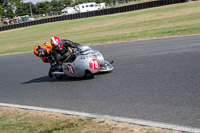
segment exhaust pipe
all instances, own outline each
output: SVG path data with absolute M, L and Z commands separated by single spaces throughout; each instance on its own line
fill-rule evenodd
M 64 72 L 52 72 L 52 75 L 65 75 Z

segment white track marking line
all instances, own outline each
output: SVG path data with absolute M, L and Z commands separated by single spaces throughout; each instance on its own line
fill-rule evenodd
M 154 40 L 160 40 L 165 39 L 178 38 L 189 37 L 196 36 L 200 36 L 200 34 L 191 34 L 193 35 L 189 35 L 177 36 L 163 37 L 150 38 L 148 39 L 143 39 L 139 40 L 129 41 L 115 42 L 102 44 L 96 44 L 90 46 L 101 45 L 106 45 L 113 44 L 124 43 L 137 42 L 143 41 Z
M 69 115 L 82 116 L 90 118 L 99 118 L 112 120 L 120 122 L 130 123 L 140 125 L 156 127 L 161 128 L 175 130 L 186 132 L 196 133 L 200 133 L 200 128 L 189 127 L 187 126 L 182 126 L 174 124 L 164 123 L 152 121 L 131 118 L 119 117 L 107 115 L 95 114 L 80 112 L 67 110 L 55 109 L 51 108 L 47 108 L 31 106 L 22 105 L 14 104 L 0 103 L 0 106 L 8 107 L 12 107 L 25 109 L 34 110 L 42 111 L 55 112 Z

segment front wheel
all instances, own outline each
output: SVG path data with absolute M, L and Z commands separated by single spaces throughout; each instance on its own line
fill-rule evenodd
M 63 75 L 55 75 L 56 79 L 62 80 L 64 77 Z
M 94 76 L 88 69 L 87 71 L 86 69 L 84 78 L 88 79 L 92 79 Z

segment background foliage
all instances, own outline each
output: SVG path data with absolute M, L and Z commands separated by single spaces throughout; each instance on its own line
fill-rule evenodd
M 33 15 L 40 14 L 51 13 L 60 11 L 66 7 L 72 6 L 70 7 L 72 7 L 75 5 L 88 2 L 94 2 L 99 3 L 104 2 L 108 4 L 113 4 L 117 3 L 128 2 L 127 0 L 73 0 L 51 0 L 51 2 L 47 1 L 37 2 L 39 3 L 33 4 L 32 2 L 26 3 L 22 0 L 0 0 L 0 16 L 11 17 L 18 16 L 31 15 L 30 8 L 31 6 Z

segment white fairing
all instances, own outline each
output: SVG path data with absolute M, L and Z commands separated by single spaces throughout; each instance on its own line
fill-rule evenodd
M 89 46 L 85 45 L 82 45 L 77 47 L 82 51 L 92 50 Z
M 65 75 L 69 77 L 84 77 L 86 71 L 90 71 L 93 74 L 100 72 L 108 72 L 113 70 L 113 66 L 103 58 L 102 54 L 97 50 L 93 49 L 90 47 L 86 45 L 81 45 L 76 48 L 75 53 L 76 58 L 75 59 L 73 62 L 64 62 L 62 65 L 62 67 L 64 74 Z M 56 75 L 56 73 L 53 74 Z M 60 72 L 59 74 L 61 74 Z
M 71 63 L 63 63 L 63 70 L 65 74 L 66 75 L 72 77 L 83 77 L 85 75 L 85 71 L 88 70 L 92 73 L 93 73 L 93 74 L 98 72 L 100 68 L 99 66 L 97 69 L 92 69 L 89 65 L 92 59 L 95 59 L 91 56 L 88 56 L 80 55 L 78 56 L 77 56 L 75 61 Z
M 99 72 L 109 72 L 113 70 L 114 68 L 113 67 L 108 61 L 104 60 L 104 64 L 101 65 Z

